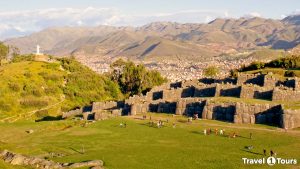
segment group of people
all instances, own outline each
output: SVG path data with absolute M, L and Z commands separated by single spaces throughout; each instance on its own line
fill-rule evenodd
M 221 130 L 215 129 L 214 131 L 215 135 L 219 135 L 217 134 L 221 135 L 224 135 L 225 133 L 225 129 L 219 129 Z M 203 133 L 204 135 L 208 135 L 213 134 L 213 130 L 211 128 L 209 129 L 204 129 Z

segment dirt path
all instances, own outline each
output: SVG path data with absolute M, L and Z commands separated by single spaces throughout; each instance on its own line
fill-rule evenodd
M 60 104 L 65 101 L 65 97 L 63 96 L 61 96 L 61 101 L 51 105 L 49 105 L 43 108 L 34 110 L 32 111 L 20 114 L 5 118 L 0 120 L 0 122 L 7 122 L 12 123 L 22 118 L 28 118 L 34 115 L 36 112 L 40 111 L 47 110 L 56 106 Z

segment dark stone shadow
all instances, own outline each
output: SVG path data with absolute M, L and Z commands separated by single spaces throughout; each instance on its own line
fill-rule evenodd
M 61 115 L 59 116 L 55 116 L 57 117 L 51 116 L 46 116 L 40 119 L 36 120 L 35 121 L 35 122 L 48 121 L 56 121 L 63 120 L 62 116 Z

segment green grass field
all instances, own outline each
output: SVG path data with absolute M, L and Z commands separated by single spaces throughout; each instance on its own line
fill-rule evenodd
M 242 157 L 253 158 L 262 158 L 262 149 L 273 150 L 276 152 L 278 157 L 287 158 L 295 158 L 300 160 L 300 130 L 295 130 L 284 132 L 277 128 L 263 125 L 246 125 L 227 123 L 218 121 L 202 120 L 193 121 L 192 124 L 186 122 L 186 118 L 162 114 L 151 114 L 153 120 L 161 119 L 170 121 L 162 128 L 152 127 L 148 125 L 149 120 L 141 120 L 130 117 L 123 117 L 92 123 L 84 127 L 80 124 L 84 122 L 71 120 L 59 121 L 32 122 L 28 121 L 18 122 L 12 124 L 4 123 L 0 123 L 0 149 L 7 149 L 14 152 L 41 157 L 47 157 L 54 161 L 63 162 L 78 162 L 87 160 L 102 159 L 105 164 L 105 168 L 112 169 L 176 169 L 221 168 L 270 168 L 267 164 L 263 165 L 249 165 L 245 166 L 242 162 Z M 225 129 L 227 134 L 235 132 L 241 137 L 231 138 L 214 134 L 206 136 L 202 134 L 204 128 L 221 129 Z M 0 168 L 17 169 L 22 167 L 9 166 L 0 160 Z M 276 165 L 271 168 L 296 168 L 300 165 L 287 166 L 283 165 Z M 250 145 L 254 146 L 253 152 L 248 152 L 243 148 Z M 63 155 L 63 157 L 54 157 L 48 156 L 50 152 Z M 119 124 L 126 121 L 127 128 L 121 128 Z M 31 129 L 35 131 L 31 135 L 25 132 Z M 249 139 L 249 133 L 253 133 L 253 138 Z M 171 127 L 174 121 L 176 124 L 176 128 Z

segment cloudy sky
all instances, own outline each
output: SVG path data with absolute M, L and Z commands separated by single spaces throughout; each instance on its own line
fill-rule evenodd
M 4 39 L 14 37 L 27 35 L 34 32 L 42 30 L 49 27 L 66 26 L 93 26 L 102 25 L 125 26 L 138 26 L 157 21 L 168 21 L 184 23 L 192 22 L 195 23 L 206 23 L 218 17 L 227 18 L 236 18 L 245 16 L 249 17 L 254 16 L 269 18 L 280 19 L 288 15 L 300 13 L 300 0 L 209 0 L 148 0 L 146 1 L 140 0 L 54 0 L 0 0 L 0 39 Z

